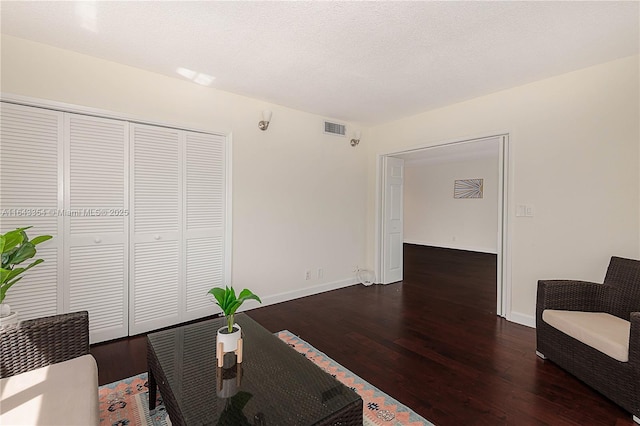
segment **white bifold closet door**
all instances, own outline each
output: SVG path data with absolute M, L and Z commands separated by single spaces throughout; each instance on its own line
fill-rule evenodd
M 131 148 L 132 173 L 131 177 L 132 199 L 132 212 L 131 223 L 132 227 L 130 289 L 130 334 L 137 334 L 178 323 L 180 319 L 180 306 L 183 295 L 180 286 L 180 281 L 184 274 L 184 262 L 181 250 L 181 231 L 183 224 L 182 197 L 182 153 L 180 148 L 181 130 L 136 124 L 131 124 Z
M 0 113 L 0 230 L 4 232 L 19 227 L 32 226 L 29 236 L 48 234 L 55 238 L 38 246 L 38 254 L 45 262 L 32 270 L 8 292 L 6 302 L 19 312 L 20 320 L 80 310 L 89 310 L 91 343 L 137 334 L 210 315 L 217 311 L 207 290 L 228 283 L 228 249 L 225 243 L 226 207 L 226 139 L 222 136 L 17 105 L 2 102 Z
M 183 305 L 183 321 L 199 318 L 215 313 L 213 297 L 207 294 L 212 287 L 225 285 L 225 206 L 226 193 L 225 170 L 225 137 L 193 132 L 185 132 L 185 177 L 184 181 L 185 213 L 183 233 L 184 237 L 185 269 L 185 297 Z
M 7 292 L 5 302 L 11 305 L 12 311 L 17 311 L 21 320 L 53 315 L 63 312 L 62 271 L 62 217 L 57 214 L 63 208 L 61 187 L 63 168 L 63 113 L 44 109 L 9 104 L 2 102 L 0 106 L 0 233 L 22 227 L 33 226 L 28 232 L 30 238 L 40 235 L 53 235 L 52 239 L 38 246 L 37 257 L 46 261 L 32 269 Z
M 213 314 L 215 306 L 207 292 L 211 287 L 223 285 L 225 258 L 224 254 L 225 192 L 225 137 L 187 131 L 136 124 L 131 124 L 132 160 L 131 190 L 132 202 L 132 225 L 130 291 L 130 334 L 136 334 Z
M 88 310 L 90 322 L 90 339 L 92 343 L 128 335 L 128 222 L 129 218 L 128 167 L 129 122 L 71 114 L 65 114 L 65 133 L 69 142 L 65 145 L 67 163 L 64 189 L 65 225 L 65 263 L 64 292 L 67 296 L 65 312 Z

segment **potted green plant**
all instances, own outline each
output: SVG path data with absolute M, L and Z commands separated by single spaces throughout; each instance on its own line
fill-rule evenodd
M 0 317 L 3 325 L 17 322 L 17 312 L 11 312 L 10 306 L 4 303 L 7 291 L 15 284 L 22 279 L 21 274 L 44 261 L 43 259 L 38 259 L 23 267 L 18 265 L 34 257 L 37 251 L 35 246 L 52 238 L 50 235 L 42 235 L 29 240 L 26 231 L 30 227 L 19 228 L 0 235 L 1 268 L 0 270 Z
M 225 286 L 225 289 L 218 287 L 210 289 L 208 293 L 212 294 L 216 300 L 216 304 L 221 308 L 223 313 L 227 320 L 227 325 L 220 328 L 217 334 L 217 343 L 223 342 L 223 353 L 231 352 L 236 350 L 238 341 L 241 335 L 241 330 L 239 325 L 234 323 L 234 315 L 239 307 L 247 300 L 256 300 L 261 303 L 260 298 L 249 290 L 243 289 L 237 297 L 234 288 Z

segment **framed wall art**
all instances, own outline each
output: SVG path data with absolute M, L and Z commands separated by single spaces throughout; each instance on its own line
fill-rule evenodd
M 458 199 L 469 198 L 483 198 L 483 179 L 465 179 L 461 180 L 454 180 L 454 198 Z

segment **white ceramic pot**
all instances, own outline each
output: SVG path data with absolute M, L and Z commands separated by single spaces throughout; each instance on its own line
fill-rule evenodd
M 11 313 L 10 305 L 6 303 L 0 303 L 0 317 L 6 317 L 10 315 Z
M 217 333 L 217 338 L 216 347 L 221 341 L 223 344 L 223 352 L 225 353 L 232 352 L 236 350 L 238 346 L 238 341 L 241 337 L 241 329 L 238 324 L 234 324 L 233 327 L 234 331 L 232 333 L 228 333 L 228 327 L 226 326 L 220 328 Z
M 10 325 L 16 324 L 18 321 L 18 313 L 16 312 L 10 312 L 9 315 L 5 316 L 0 316 L 0 327 L 4 327 Z

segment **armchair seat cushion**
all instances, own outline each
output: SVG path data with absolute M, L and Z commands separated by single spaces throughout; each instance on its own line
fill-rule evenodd
M 545 309 L 542 314 L 543 321 L 560 331 L 593 348 L 621 362 L 629 362 L 629 350 L 630 322 L 609 314 L 600 312 L 587 312 Z
M 90 355 L 84 355 L 67 361 L 56 363 L 12 376 L 0 379 L 0 389 L 2 400 L 0 415 L 0 425 L 76 425 L 83 426 L 99 424 L 98 389 L 98 381 L 96 360 Z

